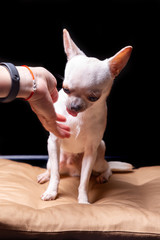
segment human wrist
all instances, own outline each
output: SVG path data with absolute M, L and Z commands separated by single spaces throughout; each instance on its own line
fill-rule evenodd
M 23 66 L 16 66 L 17 69 L 20 77 L 20 87 L 19 92 L 17 96 L 17 98 L 25 98 L 26 100 L 33 90 L 33 80 L 31 75 L 29 71 Z

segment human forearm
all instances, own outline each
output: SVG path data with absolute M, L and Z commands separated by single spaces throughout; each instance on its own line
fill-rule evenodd
M 11 86 L 11 78 L 9 72 L 5 67 L 1 66 L 0 67 L 0 97 L 3 98 L 7 96 L 10 90 Z
M 32 91 L 33 86 L 33 82 L 32 77 L 28 70 L 24 67 L 19 66 L 17 67 L 16 67 L 18 71 L 20 78 L 20 88 L 18 93 L 17 98 L 27 98 L 30 94 Z M 8 70 L 5 66 L 0 66 L 0 98 L 4 98 L 4 97 L 8 96 L 9 92 L 11 88 L 11 85 L 12 83 L 10 74 Z

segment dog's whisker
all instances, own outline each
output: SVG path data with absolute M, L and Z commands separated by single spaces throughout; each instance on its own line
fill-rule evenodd
M 57 73 L 54 73 L 55 77 L 58 78 L 63 81 L 64 79 L 64 77 Z

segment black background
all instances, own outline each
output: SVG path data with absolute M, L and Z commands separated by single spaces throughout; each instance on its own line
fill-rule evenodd
M 128 0 L 130 1 L 119 0 L 103 1 L 83 0 L 79 1 L 71 0 L 31 0 L 1 1 L 0 16 L 1 16 L 0 29 L 0 60 L 12 62 L 16 65 L 26 64 L 30 66 L 43 66 L 53 73 L 59 74 L 63 76 L 66 59 L 63 48 L 62 35 L 63 28 L 67 28 L 76 44 L 89 56 L 93 56 L 102 60 L 111 56 L 125 46 L 129 45 L 133 45 L 133 51 L 130 59 L 126 67 L 116 79 L 110 95 L 108 99 L 108 123 L 104 138 L 107 146 L 106 153 L 107 156 L 119 156 L 130 162 L 136 166 L 154 165 L 159 164 L 159 73 L 160 32 L 159 30 L 160 22 L 160 4 L 158 0 Z M 17 100 L 8 104 L 0 104 L 0 154 L 47 154 L 46 142 L 48 134 L 41 125 L 27 103 L 21 100 Z M 61 85 L 61 80 L 57 79 L 59 88 Z

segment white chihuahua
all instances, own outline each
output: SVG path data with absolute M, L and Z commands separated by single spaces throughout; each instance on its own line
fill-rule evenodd
M 58 187 L 60 179 L 60 174 L 68 174 L 71 176 L 80 176 L 80 180 L 78 202 L 85 204 L 89 203 L 87 194 L 89 181 L 91 173 L 96 174 L 96 179 L 98 183 L 103 183 L 107 181 L 112 174 L 111 170 L 126 171 L 132 171 L 132 165 L 127 163 L 117 162 L 108 162 L 104 159 L 105 151 L 105 144 L 102 138 L 106 127 L 107 117 L 107 112 L 106 99 L 110 92 L 114 79 L 126 65 L 130 57 L 132 50 L 132 46 L 125 47 L 114 56 L 103 61 L 91 57 L 87 57 L 76 45 L 71 38 L 68 32 L 64 29 L 63 33 L 64 47 L 68 61 L 66 65 L 63 86 L 59 93 L 59 98 L 55 105 L 56 112 L 65 116 L 67 120 L 66 124 L 71 128 L 71 137 L 68 139 L 58 139 L 51 132 L 48 141 L 48 148 L 49 158 L 46 172 L 38 176 L 38 182 L 43 183 L 50 180 L 47 190 L 41 197 L 42 200 L 52 200 L 56 198 L 58 191 Z

